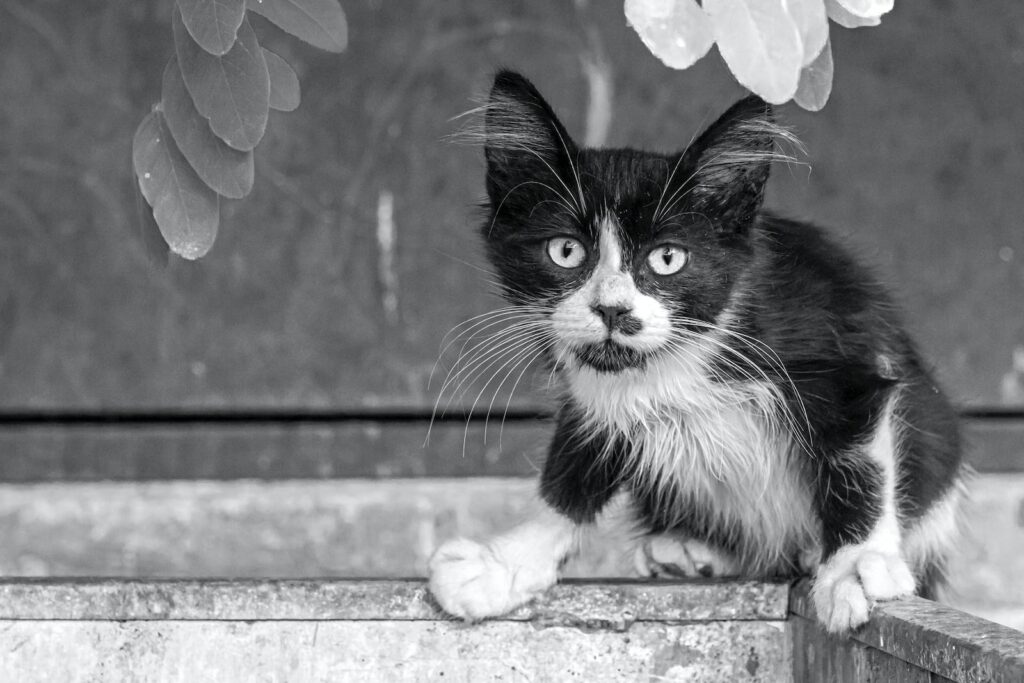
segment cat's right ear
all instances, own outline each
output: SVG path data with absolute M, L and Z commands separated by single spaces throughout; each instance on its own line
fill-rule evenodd
M 516 72 L 502 69 L 496 76 L 485 108 L 484 146 L 487 165 L 487 189 L 492 202 L 501 203 L 515 187 L 528 180 L 562 175 L 574 162 L 578 150 L 552 109 L 532 83 Z

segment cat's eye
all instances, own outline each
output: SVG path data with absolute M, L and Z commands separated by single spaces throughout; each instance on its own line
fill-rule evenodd
M 581 265 L 585 259 L 586 253 L 584 246 L 580 241 L 569 237 L 557 237 L 547 241 L 547 251 L 548 255 L 553 262 L 560 267 L 568 269 L 575 268 Z
M 677 273 L 687 264 L 689 258 L 689 252 L 685 249 L 679 246 L 666 244 L 653 249 L 648 256 L 647 261 L 652 271 L 658 275 L 668 276 Z

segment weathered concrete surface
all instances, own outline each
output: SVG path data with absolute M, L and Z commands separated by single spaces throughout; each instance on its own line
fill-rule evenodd
M 1024 630 L 1024 473 L 1017 472 L 980 476 L 971 484 L 971 495 L 967 510 L 964 542 L 960 546 L 961 552 L 950 572 L 952 590 L 949 600 L 952 605 L 991 620 Z
M 875 605 L 869 623 L 849 636 L 854 641 L 881 651 L 913 666 L 953 680 L 975 683 L 1019 683 L 1024 680 L 1024 633 L 927 600 L 914 597 Z M 793 651 L 795 658 L 808 660 L 812 665 L 816 658 L 832 656 L 834 647 L 846 647 L 841 640 L 830 638 L 818 639 L 816 643 L 805 637 L 796 637 L 803 649 Z M 809 621 L 814 621 L 814 611 L 808 596 L 808 583 L 804 582 L 794 588 L 790 597 L 790 610 L 798 616 Z M 800 663 L 795 668 L 801 671 L 806 664 Z
M 427 559 L 441 541 L 457 534 L 482 537 L 527 518 L 536 505 L 535 484 L 528 479 L 291 481 L 264 483 L 256 481 L 0 485 L 0 576 L 275 577 L 404 577 L 425 575 Z M 569 576 L 631 576 L 631 547 L 621 535 L 615 543 L 587 542 L 583 558 L 569 567 Z
M 425 575 L 427 557 L 441 541 L 457 534 L 482 538 L 528 517 L 535 505 L 534 482 L 520 478 L 306 481 L 260 482 L 179 482 L 0 485 L 0 576 L 263 577 L 405 577 Z M 975 482 L 968 517 L 969 532 L 952 567 L 955 606 L 1020 629 L 1024 624 L 1024 474 L 981 475 Z M 567 566 L 567 577 L 632 577 L 631 539 L 612 527 L 587 539 L 581 557 Z
M 423 580 L 203 580 L 8 579 L 0 581 L 0 620 L 376 620 L 407 621 L 447 619 L 432 600 Z M 574 625 L 624 630 L 638 622 L 757 621 L 786 619 L 789 588 L 785 583 L 705 580 L 670 582 L 621 581 L 615 582 L 571 581 L 555 586 L 540 600 L 503 617 L 501 621 L 530 621 L 547 625 Z
M 0 583 L 0 681 L 297 681 L 487 681 L 613 681 L 638 680 L 779 681 L 790 678 L 790 657 L 785 628 L 789 590 L 787 585 L 746 582 L 563 584 L 534 604 L 505 617 L 470 626 L 445 616 L 430 599 L 423 581 L 94 581 L 11 580 Z
M 0 622 L 0 680 L 9 681 L 209 681 L 219 683 L 262 681 L 340 682 L 401 681 L 558 681 L 615 682 L 641 680 L 668 681 L 786 681 L 791 677 L 783 622 L 718 622 L 673 625 L 650 623 L 636 624 L 625 633 L 502 621 L 469 626 L 451 622 L 293 621 L 112 622 L 108 621 Z

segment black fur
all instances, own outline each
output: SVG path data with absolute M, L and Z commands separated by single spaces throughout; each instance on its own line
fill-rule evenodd
M 781 130 L 774 125 L 770 106 L 751 96 L 733 106 L 686 150 L 668 155 L 625 149 L 578 149 L 547 103 L 524 77 L 503 71 L 496 78 L 487 115 L 487 166 L 488 216 L 483 228 L 488 254 L 511 301 L 552 307 L 584 283 L 596 259 L 600 212 L 609 212 L 621 227 L 624 266 L 641 292 L 653 295 L 671 308 L 674 325 L 698 332 L 732 306 L 731 328 L 758 341 L 748 343 L 729 338 L 736 352 L 756 361 L 757 371 L 780 387 L 789 405 L 796 439 L 803 445 L 803 471 L 822 530 L 821 546 L 826 557 L 842 546 L 865 538 L 881 511 L 881 474 L 877 465 L 857 457 L 894 392 L 899 391 L 898 512 L 903 525 L 920 517 L 958 478 L 961 456 L 956 416 L 921 359 L 883 288 L 849 253 L 814 226 L 779 218 L 761 209 L 765 184 Z M 671 491 L 654 494 L 631 479 L 636 471 L 616 437 L 585 431 L 570 405 L 562 411 L 542 479 L 541 494 L 554 507 L 577 522 L 590 522 L 622 483 L 636 487 L 639 510 L 649 530 L 660 531 L 671 525 L 729 551 L 744 542 L 742 529 L 715 528 L 705 510 L 679 510 Z M 693 259 L 678 275 L 657 276 L 643 263 L 651 248 L 665 242 L 684 245 Z M 582 241 L 589 259 L 578 269 L 558 268 L 546 257 L 544 245 L 550 238 L 568 235 Z M 579 351 L 592 366 L 609 373 L 643 365 L 644 359 L 609 344 Z M 724 364 L 716 370 L 721 382 L 745 379 Z M 935 573 L 930 566 L 921 572 L 925 580 Z

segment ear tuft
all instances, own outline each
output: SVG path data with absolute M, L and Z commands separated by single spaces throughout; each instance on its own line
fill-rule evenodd
M 794 156 L 782 152 L 781 143 L 787 143 L 800 150 L 800 143 L 790 130 L 776 123 L 771 106 L 758 97 L 750 96 L 736 103 L 703 133 L 685 152 L 694 167 L 692 196 L 703 212 L 716 214 L 720 223 L 728 223 L 734 228 L 743 229 L 752 221 L 763 200 L 764 189 L 773 161 L 795 162 Z
M 561 177 L 570 175 L 577 153 L 577 148 L 551 107 L 531 82 L 520 74 L 509 70 L 501 70 L 496 75 L 487 100 L 483 105 L 462 115 L 484 120 L 483 126 L 469 127 L 453 137 L 459 141 L 484 145 L 487 164 L 487 189 L 493 203 L 499 204 L 505 201 L 512 190 L 537 179 L 557 177 L 559 181 L 556 186 L 566 186 Z

